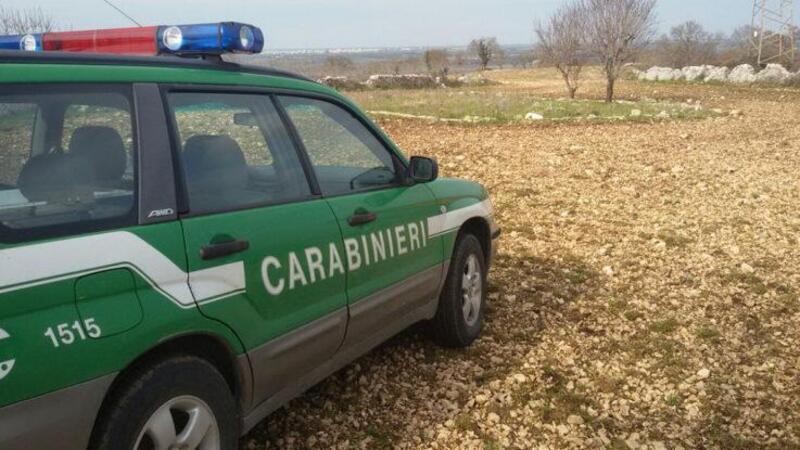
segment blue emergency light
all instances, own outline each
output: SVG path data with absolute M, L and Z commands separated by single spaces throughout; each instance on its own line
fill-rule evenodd
M 225 23 L 159 27 L 158 32 L 158 43 L 160 53 L 168 53 L 183 55 L 212 54 L 216 55 L 228 53 L 260 53 L 264 46 L 264 36 L 261 30 L 249 25 L 231 22 Z
M 43 49 L 42 44 L 42 34 L 28 34 L 24 35 L 0 36 L 0 49 L 5 50 L 39 51 Z

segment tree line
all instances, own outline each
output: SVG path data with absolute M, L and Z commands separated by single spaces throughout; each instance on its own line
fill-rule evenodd
M 709 32 L 700 24 L 691 20 L 671 28 L 669 32 L 657 37 L 654 29 L 656 20 L 655 12 L 656 0 L 570 0 L 545 21 L 535 25 L 535 34 L 539 40 L 534 51 L 538 60 L 555 68 L 563 78 L 568 95 L 573 99 L 580 87 L 583 68 L 588 64 L 600 64 L 607 80 L 606 100 L 610 102 L 614 96 L 615 85 L 627 64 L 635 62 L 679 68 L 696 65 L 733 66 L 746 63 L 756 65 L 752 41 L 755 29 L 748 25 L 737 28 L 731 35 Z M 789 66 L 800 65 L 800 61 L 783 61 Z

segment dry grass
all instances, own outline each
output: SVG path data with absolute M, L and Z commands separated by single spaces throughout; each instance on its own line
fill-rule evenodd
M 242 441 L 244 448 L 723 448 L 800 448 L 800 261 L 798 203 L 800 187 L 800 91 L 693 85 L 651 85 L 625 81 L 619 88 L 622 97 L 634 100 L 645 97 L 676 102 L 699 100 L 709 107 L 743 111 L 743 116 L 672 122 L 461 126 L 410 121 L 387 121 L 382 124 L 409 153 L 438 156 L 445 175 L 481 180 L 491 190 L 503 230 L 502 251 L 493 272 L 486 333 L 470 350 L 441 350 L 413 332 L 406 333 L 337 374 L 271 418 Z M 510 71 L 491 74 L 510 92 L 531 92 L 544 97 L 562 96 L 558 81 L 542 75 Z M 600 99 L 602 83 L 591 80 L 583 95 Z

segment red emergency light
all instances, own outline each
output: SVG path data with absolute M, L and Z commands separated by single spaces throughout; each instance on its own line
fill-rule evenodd
M 51 32 L 42 35 L 42 47 L 44 51 L 55 51 L 141 55 L 158 55 L 157 35 L 158 27 L 141 27 L 139 28 L 126 28 L 102 30 L 59 32 Z

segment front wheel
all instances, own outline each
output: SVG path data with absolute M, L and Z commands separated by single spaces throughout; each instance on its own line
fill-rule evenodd
M 120 449 L 145 450 L 234 450 L 238 447 L 239 415 L 235 400 L 224 378 L 214 366 L 204 360 L 192 357 L 181 357 L 163 361 L 137 375 L 114 401 L 95 436 L 93 448 L 105 450 Z
M 480 334 L 483 326 L 487 287 L 487 273 L 485 256 L 480 242 L 473 234 L 462 234 L 457 241 L 445 284 L 440 297 L 438 310 L 430 325 L 435 340 L 443 346 L 461 348 L 469 346 Z

